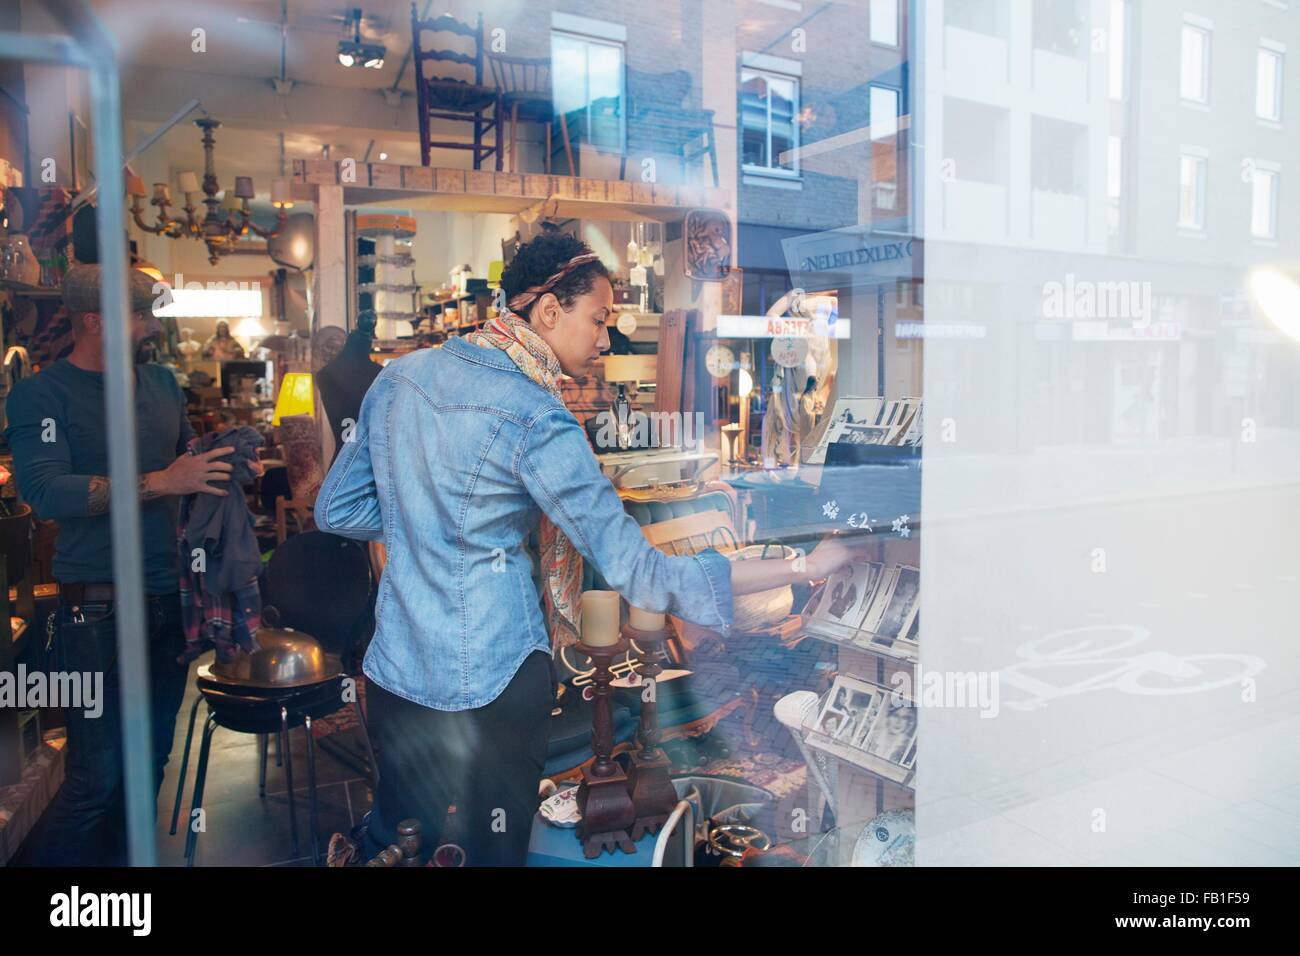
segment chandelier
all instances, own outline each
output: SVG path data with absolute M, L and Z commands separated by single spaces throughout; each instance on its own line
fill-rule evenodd
M 198 218 L 195 202 L 201 188 L 193 171 L 179 173 L 178 182 L 185 199 L 183 219 L 171 217 L 168 211 L 173 204 L 169 185 L 165 182 L 155 183 L 150 204 L 158 208 L 157 221 L 152 225 L 145 222 L 142 201 L 147 195 L 142 177 L 132 174 L 127 175 L 127 191 L 131 199 L 131 214 L 137 226 L 148 233 L 175 238 L 198 238 L 206 243 L 211 264 L 216 265 L 220 257 L 234 251 L 235 244 L 250 233 L 267 240 L 278 235 L 287 220 L 287 210 L 292 207 L 288 183 L 280 178 L 272 182 L 271 200 L 278 212 L 276 225 L 270 229 L 261 228 L 251 220 L 249 201 L 255 196 L 252 177 L 236 176 L 234 190 L 226 189 L 224 202 L 216 197 L 221 190 L 214 168 L 214 130 L 222 126 L 219 121 L 209 116 L 194 121 L 203 132 L 204 174 L 201 189 L 204 197 L 201 201 L 207 208 L 206 214 Z

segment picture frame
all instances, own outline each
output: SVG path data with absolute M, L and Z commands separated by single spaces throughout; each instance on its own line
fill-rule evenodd
M 907 762 L 909 754 L 913 763 L 915 758 L 914 750 L 918 720 L 918 708 L 912 700 L 896 695 L 889 695 L 882 702 L 870 728 L 860 728 L 854 747 L 873 757 L 898 766 L 911 766 Z

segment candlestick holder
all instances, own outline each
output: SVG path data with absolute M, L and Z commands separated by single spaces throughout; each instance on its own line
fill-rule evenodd
M 678 796 L 669 775 L 671 762 L 658 744 L 660 732 L 657 714 L 657 678 L 662 671 L 661 662 L 664 642 L 671 636 L 667 627 L 652 631 L 644 631 L 634 628 L 629 624 L 622 629 L 623 638 L 641 648 L 642 671 L 640 722 L 638 737 L 640 748 L 630 754 L 629 789 L 636 813 L 631 833 L 634 841 L 649 833 L 654 833 L 666 822 L 678 803 Z
M 575 648 L 591 659 L 594 667 L 593 718 L 592 745 L 596 760 L 583 769 L 583 779 L 577 794 L 577 802 L 582 814 L 576 831 L 586 858 L 596 858 L 605 850 L 635 853 L 636 848 L 628 833 L 637 816 L 628 787 L 627 775 L 612 758 L 613 740 L 611 671 L 610 666 L 614 658 L 627 652 L 629 645 L 621 636 L 616 643 L 606 646 L 593 646 L 579 642 Z

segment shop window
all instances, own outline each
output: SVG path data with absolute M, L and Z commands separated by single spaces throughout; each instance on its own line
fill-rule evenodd
M 870 38 L 873 43 L 894 47 L 899 46 L 899 27 L 898 8 L 899 0 L 871 0 L 870 9 Z
M 1184 229 L 1205 230 L 1205 206 L 1207 167 L 1207 158 L 1203 154 L 1184 151 L 1180 156 L 1179 175 L 1179 197 L 1178 226 Z
M 1261 44 L 1257 57 L 1256 114 L 1258 118 L 1273 121 L 1281 121 L 1281 106 L 1284 54 L 1284 48 L 1279 45 L 1271 44 L 1267 45 Z
M 789 176 L 798 174 L 798 164 L 794 154 L 799 145 L 798 127 L 795 121 L 799 107 L 799 78 L 749 67 L 741 69 L 740 80 L 741 146 L 742 162 L 746 171 Z
M 1199 23 L 1184 22 L 1182 26 L 1181 44 L 1180 94 L 1184 100 L 1202 103 L 1208 102 L 1209 77 L 1210 35 L 1209 29 Z
M 1259 161 L 1255 161 L 1252 180 L 1251 199 L 1251 233 L 1255 238 L 1268 239 L 1275 239 L 1277 234 L 1278 170 L 1271 168 L 1262 168 Z
M 565 114 L 573 135 L 603 151 L 620 152 L 624 143 L 625 49 L 621 42 L 557 31 L 552 31 L 553 97 L 556 112 Z
M 1087 19 L 1085 5 L 1081 0 L 1038 0 L 1033 5 L 1033 44 L 1035 48 L 1071 57 L 1083 57 L 1087 49 L 1086 34 Z

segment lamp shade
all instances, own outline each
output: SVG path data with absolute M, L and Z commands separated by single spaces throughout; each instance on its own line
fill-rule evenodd
M 238 198 L 243 199 L 254 199 L 255 193 L 252 178 L 247 176 L 237 176 L 235 179 L 235 193 Z
M 625 382 L 655 382 L 657 357 L 652 355 L 607 355 L 604 360 L 603 378 L 607 383 Z
M 274 205 L 278 208 L 290 208 L 294 205 L 291 199 L 289 183 L 283 179 L 276 179 L 272 181 L 271 194 L 271 198 Z
M 287 372 L 284 377 L 277 400 L 273 416 L 272 425 L 280 425 L 282 417 L 298 415 L 306 415 L 310 416 L 314 414 L 314 403 L 312 375 L 308 372 Z
M 148 195 L 143 179 L 140 176 L 133 173 L 127 173 L 126 180 L 127 194 L 130 196 L 143 198 Z
M 191 194 L 199 192 L 199 183 L 196 174 L 192 171 L 181 171 L 178 176 L 178 182 L 181 192 L 185 194 Z

